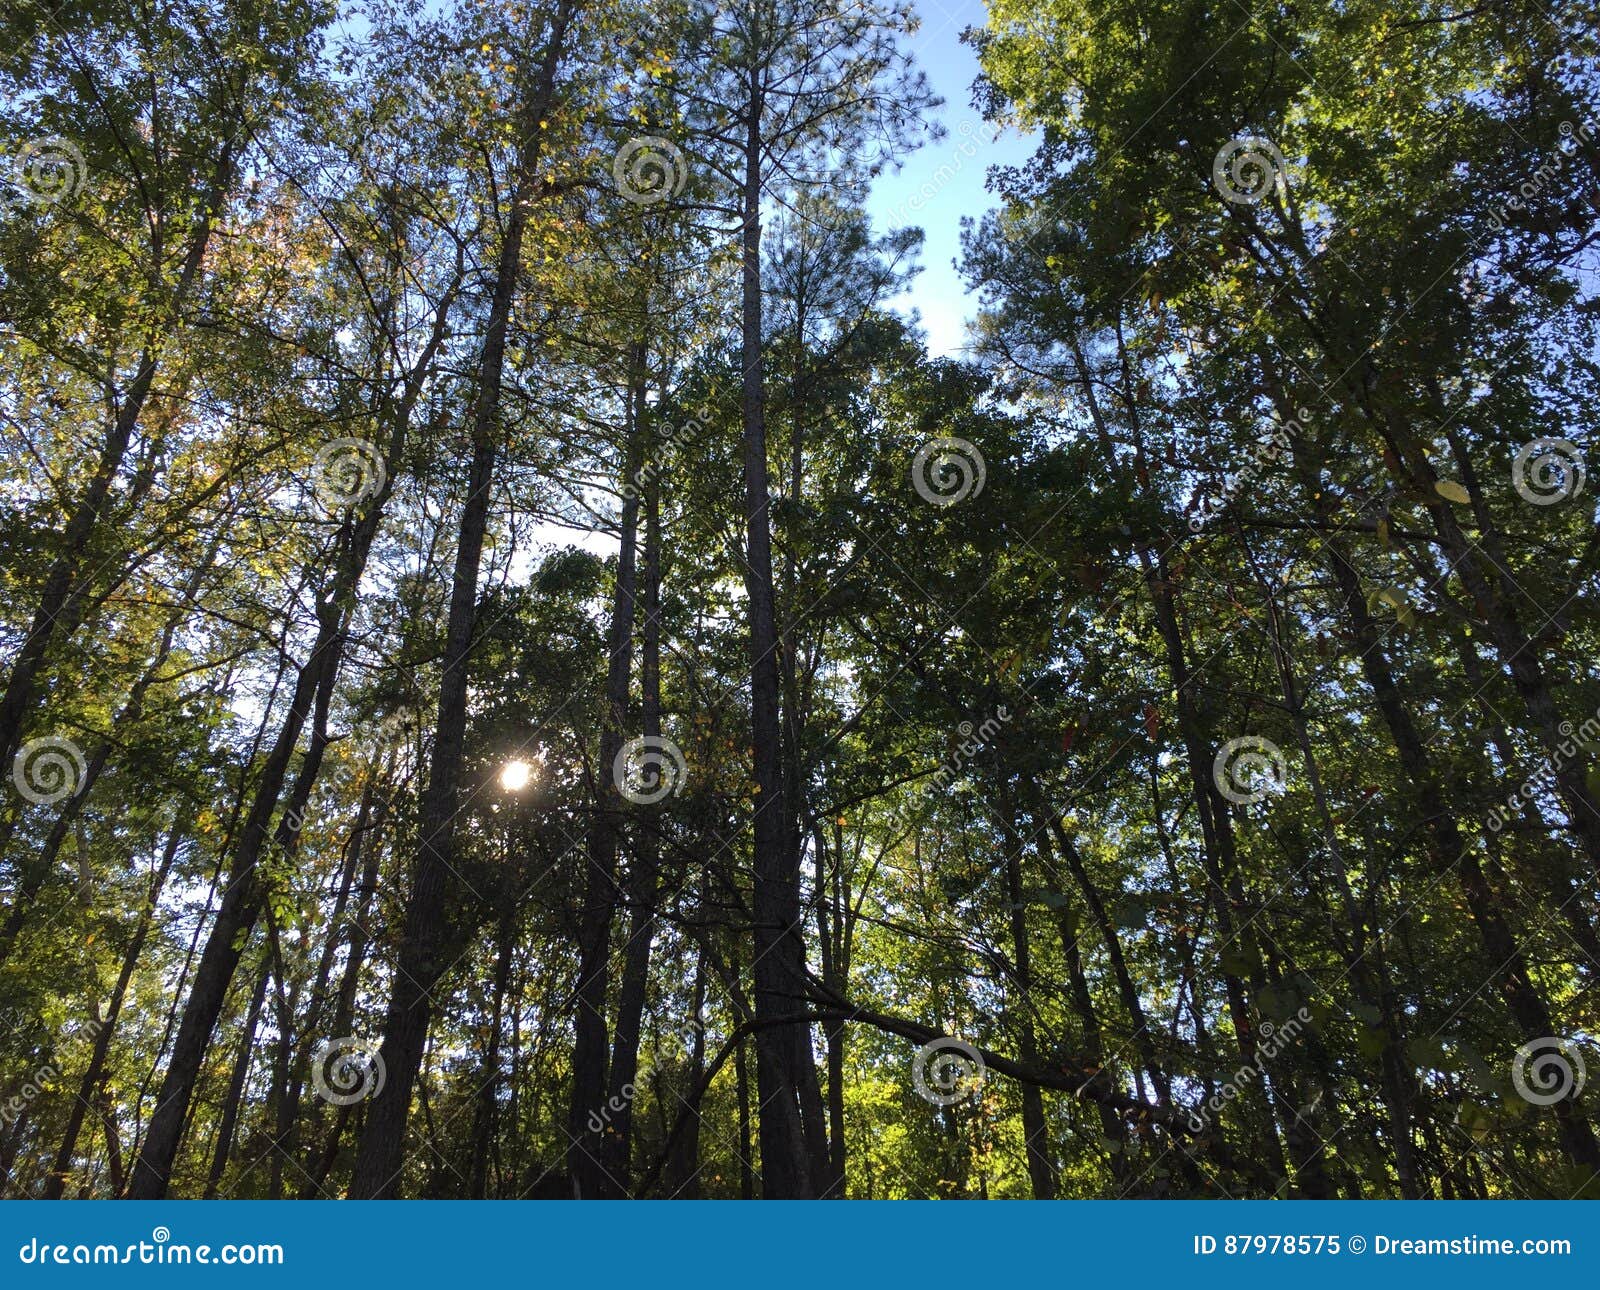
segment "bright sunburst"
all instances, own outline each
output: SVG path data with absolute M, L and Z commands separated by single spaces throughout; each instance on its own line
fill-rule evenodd
M 526 760 L 516 759 L 507 763 L 500 772 L 499 781 L 501 787 L 508 791 L 515 792 L 524 789 L 532 780 L 534 773 L 534 765 Z

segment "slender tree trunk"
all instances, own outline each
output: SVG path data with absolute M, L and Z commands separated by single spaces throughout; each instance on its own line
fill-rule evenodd
M 1296 735 L 1330 863 L 1321 866 L 1324 882 L 1339 895 L 1340 915 L 1351 936 L 1347 939 L 1335 924 L 1334 939 L 1359 1000 L 1379 1013 L 1385 1038 L 1380 1064 L 1380 1094 L 1384 1104 L 1403 1198 L 1416 1199 L 1422 1195 L 1412 1134 L 1412 1063 L 1407 1050 L 1407 1031 L 1399 1003 L 1383 985 L 1380 944 L 1371 940 L 1366 916 L 1349 885 L 1346 861 L 1331 806 L 1322 781 L 1318 755 L 1306 724 L 1304 696 L 1294 673 L 1284 619 L 1277 604 L 1277 590 L 1265 574 L 1245 533 L 1239 532 L 1240 543 L 1266 605 L 1271 647 L 1284 705 Z M 1314 1153 L 1319 1169 L 1323 1164 L 1320 1137 L 1305 1122 L 1303 1113 L 1292 1116 L 1286 1130 L 1302 1140 L 1304 1151 Z
M 746 526 L 745 583 L 750 634 L 751 707 L 756 797 L 753 822 L 754 916 L 754 1011 L 758 1023 L 794 1011 L 804 996 L 803 949 L 798 914 L 798 876 L 791 849 L 786 846 L 778 667 L 771 538 L 762 339 L 761 226 L 764 87 L 757 51 L 761 48 L 760 32 L 752 33 L 747 89 L 742 204 L 742 413 Z M 814 1196 L 808 1148 L 801 1117 L 798 1071 L 802 1045 L 795 1026 L 768 1026 L 756 1032 L 757 1090 L 763 1195 L 771 1200 Z
M 1549 1009 L 1535 985 L 1526 960 L 1502 913 L 1502 904 L 1485 878 L 1475 849 L 1464 842 L 1442 794 L 1424 744 L 1404 702 L 1352 568 L 1330 540 L 1331 563 L 1358 640 L 1363 671 L 1395 746 L 1402 769 L 1414 786 L 1425 827 L 1423 835 L 1435 873 L 1456 872 L 1500 993 L 1525 1040 L 1531 1041 L 1557 1034 Z M 1552 1107 L 1563 1148 L 1577 1166 L 1600 1171 L 1600 1148 L 1581 1107 L 1574 1100 L 1561 1100 Z
M 513 965 L 515 946 L 515 892 L 505 891 L 501 897 L 511 908 L 502 908 L 495 944 L 495 966 L 491 990 L 491 1015 L 489 1035 L 476 1097 L 470 1138 L 471 1148 L 468 1194 L 471 1199 L 485 1199 L 488 1194 L 489 1167 L 498 1126 L 498 1097 L 502 1018 Z
M 335 958 L 344 938 L 345 913 L 370 826 L 375 797 L 373 782 L 364 785 L 346 850 L 327 927 L 327 936 L 308 997 L 304 1022 L 298 1039 L 291 1049 L 291 1065 L 280 1107 L 276 1131 L 276 1155 L 279 1160 L 292 1159 L 299 1153 L 299 1119 L 307 1068 L 316 1044 L 324 1037 L 319 1033 Z M 380 781 L 387 779 L 387 765 L 379 776 Z M 342 1037 L 346 1032 L 340 1031 L 333 1037 Z
M 45 1199 L 58 1199 L 62 1197 L 85 1117 L 90 1108 L 97 1105 L 111 1043 L 127 992 L 144 946 L 161 896 L 185 835 L 185 829 L 176 822 L 169 833 L 160 862 L 147 887 L 145 902 L 135 931 L 124 954 L 121 968 L 97 1032 L 90 1062 L 81 1079 L 69 1112 L 67 1125 L 50 1174 L 45 1183 Z
M 842 861 L 842 839 L 832 849 L 832 864 L 823 829 L 819 823 L 814 829 L 817 886 L 815 899 L 822 977 L 828 992 L 841 997 L 848 994 L 850 918 Z M 826 1047 L 829 1175 L 820 1194 L 826 1198 L 843 1199 L 847 1196 L 847 1148 L 845 1132 L 844 1071 L 847 1028 L 842 1021 L 835 1019 L 823 1024 Z
M 702 1190 L 700 1182 L 701 1167 L 699 1158 L 701 1117 L 697 1114 L 689 1117 L 688 1123 L 669 1146 L 670 1156 L 666 1166 L 667 1194 L 672 1199 L 692 1200 L 700 1198 Z M 705 1034 L 702 1019 L 705 1001 L 707 977 L 703 949 L 696 955 L 691 1025 L 693 1035 L 687 1080 L 689 1089 L 699 1089 L 704 1079 L 705 1065 Z
M 577 1199 L 615 1196 L 622 1179 L 609 1177 L 603 1160 L 613 1155 L 614 1133 L 592 1131 L 591 1120 L 607 1101 L 607 1007 L 612 923 L 618 906 L 617 857 L 622 800 L 614 769 L 627 723 L 633 654 L 639 509 L 639 489 L 627 486 L 623 491 L 620 521 L 620 543 L 608 643 L 608 669 L 595 789 L 595 803 L 588 836 L 588 864 L 579 930 L 579 964 L 574 1017 L 573 1095 L 568 1118 L 569 1146 L 566 1159 Z M 636 345 L 630 357 L 627 396 L 627 442 L 623 457 L 625 480 L 641 478 L 641 424 L 646 406 L 642 347 Z
M 69 601 L 87 590 L 76 581 L 92 537 L 99 523 L 161 363 L 158 350 L 147 346 L 134 377 L 115 410 L 87 487 L 74 507 L 62 535 L 61 548 L 48 570 L 35 614 L 0 697 L 0 766 L 9 766 L 17 750 L 23 725 L 35 697 L 38 673 L 60 624 L 70 619 Z M 177 281 L 167 303 L 170 315 L 177 317 L 187 302 L 233 179 L 235 152 L 231 141 L 223 146 L 213 171 L 211 187 L 196 223 Z
M 1005 853 L 1007 895 L 1016 989 L 1013 1011 L 1019 1030 L 1019 1048 L 1022 1061 L 1032 1066 L 1039 1059 L 1032 1013 L 1032 971 L 1022 876 L 1021 849 L 1008 809 L 1000 822 Z M 1056 1173 L 1051 1152 L 1041 1089 L 1036 1085 L 1025 1083 L 1021 1086 L 1022 1122 L 1026 1158 L 1034 1199 L 1053 1200 L 1056 1194 Z
M 1523 953 L 1505 918 L 1503 904 L 1486 879 L 1475 849 L 1464 842 L 1420 735 L 1403 698 L 1376 625 L 1368 609 L 1357 571 L 1331 534 L 1324 544 L 1333 577 L 1358 645 L 1361 669 L 1394 743 L 1400 764 L 1411 784 L 1423 824 L 1422 836 L 1434 873 L 1455 871 L 1500 993 L 1526 1041 L 1538 1040 L 1556 1033 L 1548 1007 L 1536 986 Z M 1577 1101 L 1564 1099 L 1552 1107 L 1563 1148 L 1576 1165 L 1600 1171 L 1600 1146 Z M 1295 466 L 1303 488 L 1315 496 L 1322 491 L 1314 463 L 1297 453 Z M 1519 685 L 1526 698 L 1536 679 L 1525 675 Z M 1455 524 L 1447 514 L 1440 521 L 1446 528 Z M 1480 587 L 1479 601 L 1490 592 Z
M 245 1089 L 255 1052 L 255 1043 L 260 1017 L 271 972 L 269 967 L 263 966 L 254 989 L 240 1037 L 222 1110 L 204 1194 L 205 1199 L 216 1198 L 230 1158 Z
M 736 1092 L 738 1127 L 738 1148 L 741 1200 L 752 1200 L 755 1196 L 755 1183 L 752 1159 L 754 1148 L 751 1135 L 751 1109 L 750 1090 L 744 1041 L 736 1040 L 735 1059 Z
M 259 916 L 264 896 L 256 867 L 266 846 L 290 762 L 308 717 L 314 724 L 313 738 L 291 793 L 291 804 L 271 837 L 283 852 L 291 852 L 327 738 L 326 719 L 338 666 L 343 614 L 339 604 L 323 601 L 316 648 L 298 674 L 288 713 L 262 773 L 229 870 L 230 875 L 186 1002 L 159 1099 L 134 1168 L 130 1199 L 160 1199 L 166 1194 L 195 1085 L 218 1018 L 242 953 Z
M 409 424 L 434 358 L 447 336 L 447 318 L 460 282 L 460 268 L 436 310 L 431 334 L 395 405 L 380 404 L 380 419 L 389 422 L 388 464 L 375 495 L 360 512 L 348 511 L 336 540 L 331 585 L 317 603 L 318 633 L 306 663 L 298 669 L 288 713 L 265 765 L 230 864 L 224 894 L 186 1004 L 159 1101 L 134 1170 L 131 1197 L 155 1200 L 165 1195 L 197 1075 L 244 946 L 258 918 L 264 897 L 257 866 L 268 840 L 290 764 L 307 719 L 313 720 L 312 734 L 284 812 L 271 838 L 283 853 L 292 852 L 328 741 L 327 715 L 342 658 L 345 633 L 409 432 Z
M 1066 905 L 1058 905 L 1055 910 L 1057 931 L 1068 970 L 1069 996 L 1079 1021 L 1081 1051 L 1086 1062 L 1101 1074 L 1095 1077 L 1105 1079 L 1105 1049 L 1102 1032 L 1083 962 L 1077 929 Z M 1124 1198 L 1129 1181 L 1128 1138 L 1126 1124 L 1113 1108 L 1102 1102 L 1096 1104 L 1101 1133 L 1107 1154 L 1107 1161 L 1119 1198 Z M 1039 834 L 1039 846 L 1047 851 L 1051 844 L 1048 833 Z
M 629 889 L 632 915 L 612 1051 L 608 1104 L 622 1106 L 615 1114 L 607 1140 L 607 1169 L 618 1180 L 631 1177 L 633 1100 L 623 1091 L 635 1081 L 655 928 L 660 862 L 661 803 L 653 803 L 642 810 Z M 642 501 L 644 516 L 643 572 L 641 594 L 641 674 L 642 730 L 647 739 L 661 736 L 660 651 L 660 592 L 661 588 L 660 473 L 652 468 L 645 476 Z M 653 465 L 655 439 L 646 409 L 642 425 L 643 460 Z
M 1361 402 L 1391 450 L 1388 457 L 1402 481 L 1416 484 L 1450 563 L 1487 626 L 1488 634 L 1530 719 L 1531 732 L 1550 757 L 1556 784 L 1566 803 L 1571 832 L 1594 870 L 1600 874 L 1600 803 L 1587 787 L 1581 762 L 1561 752 L 1566 739 L 1561 728 L 1561 717 L 1535 643 L 1524 631 L 1511 596 L 1502 594 L 1499 580 L 1505 565 L 1489 510 L 1478 496 L 1479 541 L 1468 540 L 1449 504 L 1436 493 L 1437 476 L 1422 447 L 1400 413 L 1385 403 L 1375 408 L 1368 398 Z M 1478 551 L 1480 544 L 1490 549 L 1490 575 L 1486 575 Z M 1377 383 L 1375 374 L 1369 382 L 1369 389 Z
M 430 992 L 447 968 L 445 906 L 450 887 L 466 723 L 469 660 L 476 624 L 478 576 L 496 460 L 503 432 L 500 422 L 504 358 L 529 203 L 533 200 L 545 122 L 553 105 L 555 82 L 567 28 L 578 6 L 575 0 L 562 0 L 552 17 L 538 79 L 523 118 L 522 157 L 500 256 L 480 364 L 467 489 L 459 526 L 430 776 L 422 801 L 419 849 L 409 894 L 379 1059 L 388 1075 L 384 1091 L 373 1101 L 362 1136 L 350 1192 L 351 1198 L 391 1198 L 399 1195 L 406 1126 L 423 1054 L 431 1010 Z

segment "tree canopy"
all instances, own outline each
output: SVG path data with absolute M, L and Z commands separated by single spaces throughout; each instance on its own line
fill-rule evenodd
M 961 226 L 970 344 L 938 355 L 903 302 L 919 271 L 922 231 L 884 225 L 874 184 L 930 162 L 946 107 L 914 60 L 919 15 L 899 0 L 162 0 L 146 6 L 16 0 L 0 30 L 0 852 L 0 1190 L 12 1197 L 854 1198 L 1600 1197 L 1600 1128 L 1586 1081 L 1600 1050 L 1600 528 L 1587 471 L 1600 421 L 1600 42 L 1591 5 L 1307 0 L 1258 8 L 1193 0 L 988 0 L 972 102 L 1032 155 L 989 172 L 990 207 Z

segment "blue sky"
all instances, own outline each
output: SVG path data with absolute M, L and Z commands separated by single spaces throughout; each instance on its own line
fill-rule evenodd
M 979 71 L 973 51 L 959 41 L 963 29 L 986 24 L 986 10 L 981 0 L 915 0 L 923 25 L 909 43 L 912 55 L 945 105 L 936 114 L 949 134 L 942 142 L 924 144 L 897 174 L 884 174 L 876 183 L 867 207 L 879 229 L 916 224 L 924 229 L 923 269 L 897 307 L 918 310 L 933 354 L 951 354 L 961 350 L 974 303 L 953 263 L 959 256 L 960 219 L 964 216 L 979 216 L 996 202 L 983 183 L 991 164 L 1018 165 L 1033 152 L 1033 141 L 1011 132 L 991 139 L 991 130 L 971 103 L 971 86 Z

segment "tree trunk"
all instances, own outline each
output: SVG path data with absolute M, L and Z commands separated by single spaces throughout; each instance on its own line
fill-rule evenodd
M 641 813 L 629 890 L 632 915 L 612 1050 L 608 1103 L 622 1108 L 615 1113 L 606 1139 L 608 1172 L 623 1183 L 631 1176 L 633 1099 L 623 1092 L 635 1080 L 655 927 L 660 861 L 661 803 L 650 804 Z M 660 472 L 651 468 L 645 476 L 642 501 L 644 519 L 643 574 L 641 592 L 641 675 L 642 731 L 647 739 L 661 736 L 660 653 L 660 593 L 661 587 Z M 643 410 L 641 457 L 654 466 L 653 438 L 647 412 Z
M 264 896 L 257 869 L 292 757 L 308 717 L 314 721 L 313 738 L 291 793 L 291 809 L 285 812 L 272 836 L 279 849 L 291 852 L 299 830 L 299 818 L 316 777 L 326 739 L 326 719 L 339 662 L 343 615 L 337 602 L 323 601 L 316 648 L 298 674 L 289 710 L 263 771 L 231 865 L 227 883 L 185 1006 L 157 1106 L 136 1162 L 129 1192 L 130 1199 L 160 1199 L 166 1194 L 194 1089 L 215 1026 L 245 946 L 259 916 Z
M 498 925 L 495 949 L 495 966 L 491 991 L 491 1016 L 488 1042 L 479 1079 L 470 1138 L 471 1153 L 467 1195 L 472 1199 L 485 1199 L 488 1194 L 489 1165 L 497 1130 L 499 1074 L 502 1018 L 512 970 L 515 947 L 515 892 L 502 892 L 502 897 L 511 907 L 503 910 Z
M 159 900 L 185 835 L 185 829 L 175 822 L 168 836 L 158 868 L 151 877 L 138 924 L 123 957 L 122 965 L 97 1033 L 90 1061 L 69 1111 L 68 1122 L 51 1171 L 45 1185 L 45 1199 L 58 1199 L 62 1197 L 84 1119 L 89 1109 L 98 1103 L 98 1095 L 115 1029 L 131 981 L 150 929 Z
M 1021 846 L 1009 816 L 1000 821 L 1006 857 L 1006 878 L 1016 990 L 1013 1010 L 1019 1029 L 1020 1059 L 1031 1065 L 1038 1061 L 1038 1053 L 1032 1014 L 1032 969 L 1027 927 L 1021 864 Z M 1053 1200 L 1056 1194 L 1056 1173 L 1051 1154 L 1041 1089 L 1032 1083 L 1021 1086 L 1022 1120 L 1026 1158 L 1034 1199 Z
M 256 1033 L 270 975 L 270 968 L 263 966 L 254 989 L 241 1034 L 219 1122 L 212 1160 L 203 1199 L 212 1199 L 216 1197 L 230 1158 L 245 1087 L 254 1056 Z
M 388 1078 L 384 1091 L 373 1102 L 362 1136 L 350 1192 L 351 1198 L 393 1198 L 399 1194 L 406 1125 L 424 1049 L 431 1010 L 430 992 L 445 971 L 446 901 L 454 857 L 454 839 L 465 736 L 469 660 L 476 623 L 477 586 L 495 465 L 502 436 L 500 399 L 506 343 L 529 205 L 534 197 L 544 124 L 553 104 L 555 80 L 566 30 L 577 7 L 576 0 L 563 0 L 553 15 L 537 84 L 524 116 L 522 152 L 504 242 L 500 253 L 480 365 L 466 497 L 459 525 L 430 776 L 422 801 L 419 845 L 379 1057 Z
M 588 862 L 579 931 L 579 964 L 574 1016 L 573 1093 L 568 1120 L 568 1169 L 577 1199 L 616 1196 L 623 1180 L 610 1174 L 603 1161 L 616 1153 L 608 1146 L 615 1134 L 591 1130 L 591 1118 L 600 1113 L 607 1100 L 607 1009 L 611 929 L 618 902 L 617 855 L 622 799 L 614 767 L 626 729 L 633 655 L 639 498 L 637 488 L 623 489 L 618 563 L 608 641 L 608 668 L 595 788 L 595 803 L 588 836 Z M 636 345 L 630 357 L 627 396 L 627 440 L 624 456 L 624 479 L 640 478 L 641 426 L 645 404 L 643 356 Z
M 754 1012 L 758 1023 L 793 1012 L 805 995 L 802 967 L 804 958 L 798 914 L 798 874 L 785 834 L 778 663 L 772 563 L 762 340 L 761 225 L 764 95 L 757 33 L 752 35 L 746 111 L 742 203 L 742 413 L 746 530 L 745 583 L 750 632 L 751 710 L 756 796 L 753 821 L 754 918 Z M 768 1199 L 809 1198 L 814 1195 L 799 1097 L 800 1027 L 785 1025 L 761 1028 L 756 1034 L 758 1123 L 763 1194 Z

